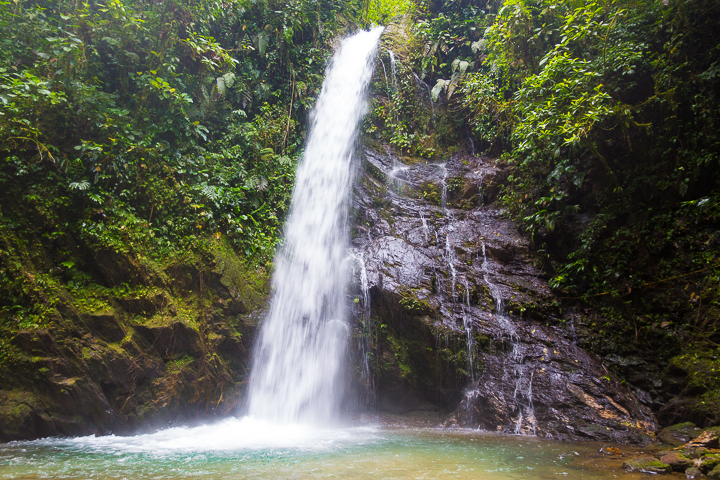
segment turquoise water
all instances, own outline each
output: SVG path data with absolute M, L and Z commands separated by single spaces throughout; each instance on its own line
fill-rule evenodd
M 13 442 L 0 445 L 0 479 L 246 479 L 269 478 L 305 479 L 336 478 L 361 479 L 423 479 L 446 478 L 473 479 L 581 479 L 644 478 L 639 475 L 626 473 L 620 469 L 622 458 L 601 456 L 598 452 L 601 444 L 552 442 L 534 437 L 506 436 L 467 430 L 415 429 L 390 429 L 370 426 L 334 429 L 312 429 L 301 426 L 277 426 L 244 418 L 226 420 L 217 424 L 193 428 L 173 428 L 146 435 L 122 437 L 112 436 L 44 439 L 30 442 Z

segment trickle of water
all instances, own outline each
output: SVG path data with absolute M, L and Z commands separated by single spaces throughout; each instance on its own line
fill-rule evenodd
M 383 29 L 379 27 L 369 32 L 360 32 L 344 40 L 328 68 L 321 92 L 311 118 L 310 134 L 303 159 L 298 168 L 283 248 L 278 252 L 272 284 L 274 291 L 269 313 L 260 330 L 249 387 L 249 415 L 278 422 L 330 423 L 338 419 L 345 390 L 342 379 L 349 328 L 346 322 L 345 289 L 348 273 L 343 261 L 348 247 L 347 221 L 348 201 L 353 171 L 351 160 L 357 135 L 357 126 L 367 110 L 366 91 L 372 75 L 377 44 Z
M 429 235 L 428 237 L 429 232 L 429 228 L 427 224 L 426 220 L 424 216 L 421 211 L 420 216 L 422 222 L 424 237 L 425 237 L 426 245 L 429 241 Z
M 450 243 L 449 231 L 446 237 L 446 242 L 445 247 L 446 255 L 446 259 L 451 272 L 452 281 L 451 288 L 451 301 L 454 302 L 455 300 L 455 288 L 457 273 L 456 269 L 454 265 L 455 261 L 454 254 L 452 247 Z
M 387 176 L 387 183 L 397 188 L 400 188 L 408 183 L 404 178 L 402 178 L 409 169 L 409 167 L 399 162 L 395 159 L 393 159 L 393 166 Z
M 471 383 L 474 382 L 474 368 L 473 363 L 474 343 L 474 339 L 472 335 L 472 325 L 469 318 L 470 300 L 470 289 L 466 278 L 464 279 L 465 295 L 465 304 L 463 308 L 463 324 L 467 338 L 467 351 L 469 368 Z
M 474 142 L 471 135 L 469 130 L 467 131 L 469 143 L 471 148 L 471 154 L 474 158 L 475 156 L 475 147 Z
M 430 86 L 421 79 L 420 78 L 417 74 L 413 72 L 413 75 L 417 85 L 421 88 L 424 87 L 427 91 L 429 98 L 431 106 L 433 118 L 434 119 L 435 117 L 434 100 L 433 100 Z
M 457 272 L 454 263 L 455 263 L 454 252 L 451 245 L 450 237 L 450 233 L 454 228 L 452 223 L 453 221 L 452 211 L 447 206 L 447 180 L 448 172 L 446 164 L 438 164 L 437 167 L 441 169 L 442 173 L 441 183 L 442 185 L 441 204 L 448 222 L 446 234 L 445 251 L 446 261 L 448 264 L 451 274 L 452 279 L 451 288 L 451 301 L 455 303 L 455 293 Z
M 516 331 L 513 324 L 504 314 L 504 304 L 498 286 L 490 280 L 489 273 L 489 269 L 486 252 L 486 247 L 485 243 L 482 243 L 483 262 L 481 268 L 485 282 L 489 289 L 495 305 L 495 312 L 498 322 L 508 333 L 513 341 L 517 340 Z
M 380 59 L 380 63 L 382 66 L 386 87 L 388 93 L 388 97 L 392 99 L 392 94 L 388 80 L 387 74 L 384 62 L 381 57 Z
M 450 213 L 447 207 L 447 180 L 448 172 L 447 167 L 445 163 L 441 164 L 436 165 L 442 172 L 442 179 L 441 205 L 445 211 L 446 215 Z
M 575 327 L 575 321 L 574 323 L 575 315 L 571 313 L 570 318 L 570 328 L 572 340 L 573 344 L 577 344 L 577 335 Z
M 395 56 L 393 51 L 392 50 L 388 50 L 389 55 L 391 64 L 391 71 L 393 82 L 394 89 L 397 93 L 398 90 L 396 77 L 397 73 L 397 64 Z
M 369 291 L 369 284 L 364 256 L 364 252 L 354 252 L 350 254 L 359 268 L 359 284 L 362 296 L 361 311 L 360 319 L 361 330 L 358 342 L 358 350 L 361 356 L 361 376 L 362 382 L 366 387 L 366 393 L 365 403 L 369 405 L 373 402 L 374 386 L 373 376 L 371 375 L 370 354 L 374 341 L 373 337 L 374 333 L 371 318 L 371 307 Z

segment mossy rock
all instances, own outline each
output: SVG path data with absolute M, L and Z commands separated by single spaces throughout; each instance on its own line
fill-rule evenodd
M 701 433 L 700 429 L 696 427 L 694 423 L 690 422 L 679 423 L 665 428 L 658 433 L 657 438 L 664 443 L 674 446 L 680 446 L 697 437 Z
M 712 480 L 720 480 L 720 465 L 718 465 L 711 471 L 707 474 L 707 477 Z
M 652 474 L 667 473 L 672 472 L 672 467 L 654 457 L 641 457 L 639 458 L 633 459 L 623 463 L 623 467 L 630 472 L 635 471 Z
M 676 452 L 672 452 L 667 454 L 660 457 L 660 461 L 671 466 L 674 471 L 683 472 L 688 468 L 693 467 L 693 461 L 682 454 Z
M 720 454 L 711 454 L 702 458 L 700 462 L 699 468 L 703 471 L 708 472 L 719 466 L 720 466 Z

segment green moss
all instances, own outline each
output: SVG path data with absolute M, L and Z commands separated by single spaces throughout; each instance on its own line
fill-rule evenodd
M 166 366 L 168 374 L 176 374 L 182 370 L 196 359 L 190 355 L 184 355 L 183 357 L 166 362 Z
M 401 294 L 400 303 L 407 312 L 417 314 L 431 314 L 434 310 L 433 308 L 426 299 L 421 299 L 417 296 L 417 292 L 412 289 L 406 289 L 401 290 Z
M 418 193 L 419 197 L 424 199 L 430 203 L 437 206 L 441 206 L 442 193 L 441 195 L 442 190 L 438 185 L 430 181 L 426 181 L 420 185 Z

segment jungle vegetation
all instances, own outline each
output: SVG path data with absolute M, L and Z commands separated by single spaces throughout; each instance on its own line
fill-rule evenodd
M 720 131 L 720 4 L 711 0 L 504 0 L 120 0 L 92 1 L 2 0 L 0 10 L 0 353 L 13 332 L 48 326 L 68 292 L 97 287 L 93 252 L 112 251 L 140 264 L 165 265 L 175 260 L 198 261 L 219 242 L 233 249 L 249 267 L 266 273 L 278 243 L 311 110 L 333 45 L 343 33 L 372 24 L 396 22 L 399 14 L 410 24 L 406 66 L 430 87 L 433 100 L 442 106 L 436 119 L 420 111 L 411 81 L 402 79 L 392 103 L 374 107 L 368 135 L 418 157 L 441 158 L 470 135 L 480 151 L 503 165 L 501 204 L 534 239 L 539 260 L 563 304 L 591 311 L 585 326 L 597 340 L 590 346 L 600 352 L 631 352 L 642 348 L 665 361 L 693 345 L 694 363 L 715 358 L 698 391 L 712 405 L 720 405 L 720 373 L 716 372 L 720 325 Z

